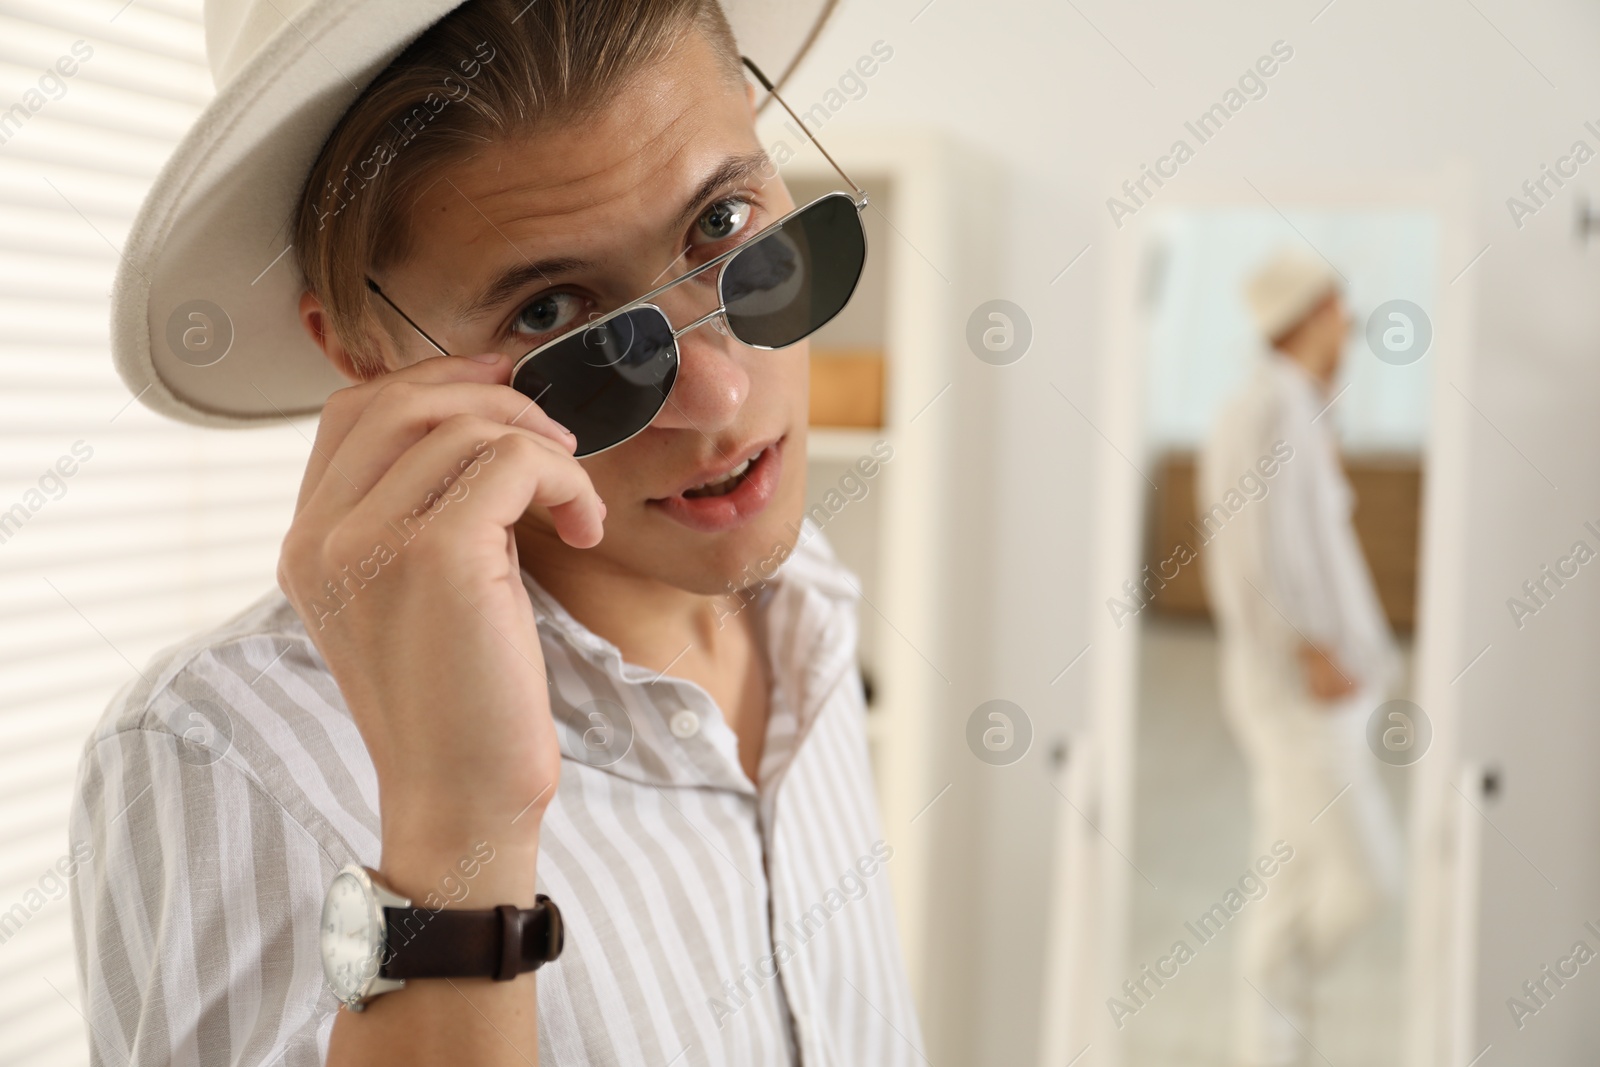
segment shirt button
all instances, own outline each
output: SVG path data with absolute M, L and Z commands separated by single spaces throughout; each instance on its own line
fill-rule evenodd
M 700 717 L 689 709 L 681 709 L 672 715 L 669 721 L 669 727 L 674 736 L 680 739 L 686 739 L 694 737 L 700 730 Z

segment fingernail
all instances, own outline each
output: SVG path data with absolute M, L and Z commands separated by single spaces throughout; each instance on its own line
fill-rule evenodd
M 503 358 L 500 353 L 490 352 L 488 353 L 475 354 L 466 357 L 474 361 L 487 364 L 492 364 L 497 363 Z
M 602 499 L 600 502 L 600 513 L 602 520 L 607 516 L 607 508 L 605 503 Z

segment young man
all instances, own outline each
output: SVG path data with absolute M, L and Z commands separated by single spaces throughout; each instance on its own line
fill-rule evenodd
M 1252 855 L 1266 854 L 1277 841 L 1293 850 L 1265 897 L 1251 908 L 1237 952 L 1239 1061 L 1249 1067 L 1309 1063 L 1314 978 L 1398 887 L 1399 842 L 1385 794 L 1365 745 L 1366 720 L 1385 698 L 1396 673 L 1392 639 L 1351 521 L 1353 503 L 1327 413 L 1350 324 L 1335 277 L 1320 259 L 1286 249 L 1262 264 L 1247 286 L 1248 303 L 1270 354 L 1220 415 L 1203 454 L 1199 477 L 1202 500 L 1210 504 L 1236 494 L 1241 477 L 1271 473 L 1270 493 L 1229 518 L 1204 551 L 1210 597 L 1220 627 L 1223 705 L 1251 772 L 1255 828 Z
M 318 404 L 329 365 L 347 382 L 327 400 L 279 567 L 281 589 L 219 629 L 162 655 L 114 704 L 86 748 L 72 834 L 95 848 L 74 890 L 80 967 L 96 1064 L 908 1064 L 920 1061 L 920 1036 L 898 947 L 865 747 L 851 581 L 801 519 L 806 459 L 807 333 L 844 303 L 860 271 L 858 196 L 834 197 L 774 234 L 767 229 L 796 208 L 754 134 L 756 93 L 715 0 L 501 0 L 314 3 L 283 27 L 273 3 L 208 3 L 208 43 L 225 89 L 151 196 L 118 291 L 119 362 L 156 407 L 197 421 L 244 420 Z M 231 341 L 219 362 L 161 347 L 199 299 L 222 311 Z M 729 5 L 741 36 L 785 21 L 792 60 L 828 5 Z M 285 237 L 272 201 L 291 210 L 297 277 L 247 259 Z M 790 556 L 771 582 L 753 576 L 774 556 Z

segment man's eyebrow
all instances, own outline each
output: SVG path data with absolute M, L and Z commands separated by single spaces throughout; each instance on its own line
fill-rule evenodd
M 705 203 L 724 186 L 735 183 L 764 170 L 770 165 L 766 153 L 760 149 L 745 155 L 728 157 L 700 185 L 668 227 L 671 231 L 680 229 L 694 217 Z
M 577 257 L 562 256 L 514 265 L 499 273 L 479 295 L 459 308 L 458 315 L 462 320 L 471 320 L 490 312 L 535 280 L 552 281 L 554 276 L 576 273 L 592 266 L 591 262 Z M 747 154 L 727 158 L 703 180 L 669 225 L 668 230 L 680 230 L 722 188 L 765 170 L 770 165 L 765 151 L 757 150 Z
M 590 262 L 576 257 L 550 257 L 536 262 L 526 262 L 512 266 L 497 274 L 491 282 L 478 296 L 459 308 L 458 315 L 463 320 L 474 319 L 496 308 L 510 297 L 535 280 L 551 281 L 553 276 L 575 273 L 591 266 Z

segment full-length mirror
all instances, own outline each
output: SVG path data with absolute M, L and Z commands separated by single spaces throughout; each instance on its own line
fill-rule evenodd
M 1138 627 L 1131 898 L 1125 982 L 1107 1000 L 1132 1064 L 1167 1067 L 1204 1064 L 1399 1063 L 1401 1041 L 1405 828 L 1410 766 L 1426 750 L 1428 721 L 1410 699 L 1429 404 L 1437 234 L 1433 215 L 1396 209 L 1299 210 L 1290 219 L 1261 204 L 1179 209 L 1150 222 L 1140 255 L 1144 507 L 1138 571 L 1105 600 L 1119 628 Z

